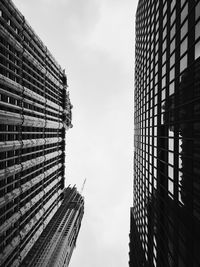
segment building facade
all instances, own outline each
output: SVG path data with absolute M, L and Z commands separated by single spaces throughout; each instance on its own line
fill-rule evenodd
M 1 0 L 0 5 L 0 266 L 19 266 L 50 221 L 61 205 L 64 198 L 65 143 L 65 131 L 71 127 L 71 107 L 67 85 L 67 80 L 64 70 L 60 67 L 47 48 L 38 37 L 11 1 Z
M 73 250 L 76 244 L 77 237 L 79 232 L 84 211 L 84 201 L 82 196 L 78 193 L 76 188 L 67 187 L 64 191 L 64 197 L 63 202 L 43 232 L 24 260 L 21 266 L 27 267 L 31 267 L 35 266 L 40 267 L 67 267 L 69 263 Z
M 171 0 L 139 0 L 136 16 L 135 74 L 135 119 L 133 208 L 131 210 L 130 253 L 129 266 L 148 266 L 163 267 L 167 266 L 192 267 L 200 266 L 200 259 L 199 255 L 200 247 L 200 0 L 183 0 L 179 1 Z

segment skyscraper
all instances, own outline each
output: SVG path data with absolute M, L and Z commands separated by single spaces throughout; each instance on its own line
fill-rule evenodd
M 135 132 L 133 206 L 131 210 L 130 253 L 130 266 L 153 266 L 162 267 L 166 266 L 195 267 L 200 266 L 200 175 L 200 60 L 200 1 L 191 0 L 176 1 L 163 0 L 159 1 L 151 0 L 139 0 L 136 16 L 135 75 Z
M 66 200 L 64 189 L 65 163 L 65 131 L 71 127 L 71 105 L 67 88 L 67 79 L 64 71 L 56 61 L 46 47 L 28 24 L 23 16 L 10 0 L 0 0 L 0 7 L 0 266 L 17 266 L 22 265 L 24 259 L 57 211 L 61 210 Z
M 76 244 L 76 240 L 79 232 L 84 211 L 84 201 L 82 196 L 78 193 L 76 188 L 67 187 L 64 191 L 64 197 L 63 202 L 43 232 L 24 260 L 22 266 L 26 267 L 31 266 L 44 267 L 57 266 L 55 267 L 64 266 L 68 266 L 73 250 Z

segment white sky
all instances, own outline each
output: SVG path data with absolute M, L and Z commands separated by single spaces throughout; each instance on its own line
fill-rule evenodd
M 129 211 L 132 204 L 133 134 L 133 93 L 134 39 L 134 22 L 137 0 L 12 0 L 18 8 L 61 66 L 66 69 L 71 99 L 73 106 L 73 128 L 68 131 L 66 137 L 66 184 L 76 184 L 80 190 L 85 177 L 87 180 L 84 191 L 85 201 L 85 211 L 80 232 L 78 237 L 77 244 L 72 256 L 70 267 L 121 267 L 128 266 L 129 221 L 130 221 Z

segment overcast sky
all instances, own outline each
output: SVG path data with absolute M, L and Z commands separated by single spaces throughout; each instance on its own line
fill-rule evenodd
M 134 23 L 137 1 L 133 0 L 15 0 L 13 1 L 35 31 L 59 63 L 66 71 L 73 110 L 73 128 L 68 131 L 66 137 L 66 184 L 76 184 L 79 190 L 85 178 L 88 178 L 84 189 L 85 205 L 85 211 L 80 232 L 78 237 L 77 244 L 72 256 L 70 267 L 123 267 L 128 266 L 129 220 L 129 211 L 132 204 L 133 134 L 133 89 Z

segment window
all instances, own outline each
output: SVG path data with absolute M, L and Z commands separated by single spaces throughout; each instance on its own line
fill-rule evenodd
M 175 68 L 172 68 L 171 72 L 170 70 L 170 82 L 174 80 L 175 76 Z
M 187 66 L 187 55 L 186 55 L 181 59 L 180 64 L 180 74 Z
M 187 51 L 188 45 L 188 39 L 187 36 L 181 44 L 180 50 L 180 54 L 181 56 Z
M 181 41 L 184 37 L 188 32 L 188 21 L 187 19 L 181 28 Z
M 170 44 L 170 54 L 172 54 L 175 49 L 175 38 Z
M 173 195 L 174 193 L 174 182 L 170 179 L 168 179 L 168 191 L 170 192 L 169 196 Z
M 188 14 L 188 3 L 187 3 L 181 12 L 181 22 L 182 24 Z
M 171 5 L 171 12 L 175 6 L 176 2 L 176 0 L 172 0 Z M 174 11 L 173 14 L 175 13 Z
M 170 69 L 175 63 L 175 53 L 173 53 L 170 58 Z
M 170 31 L 170 39 L 172 40 L 175 34 L 175 23 Z
M 170 82 L 169 89 L 169 95 L 175 94 L 174 93 L 174 82 L 172 82 L 171 84 Z
M 199 56 L 200 58 L 200 39 L 199 41 L 195 46 L 195 58 L 196 60 Z
M 200 36 L 200 19 L 199 21 L 195 26 L 195 40 L 197 40 Z
M 200 17 L 200 2 L 198 2 L 197 6 L 196 4 L 195 12 L 195 16 L 196 22 Z

